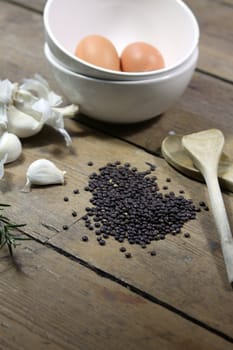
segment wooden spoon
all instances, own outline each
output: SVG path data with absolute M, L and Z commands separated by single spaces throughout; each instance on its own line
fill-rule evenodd
M 182 144 L 182 136 L 178 135 L 169 135 L 164 139 L 162 143 L 161 150 L 163 156 L 167 162 L 179 171 L 188 176 L 199 181 L 204 181 L 203 177 L 199 170 L 195 167 L 191 158 L 187 151 L 184 148 Z M 233 192 L 233 163 L 226 154 L 222 153 L 219 163 L 218 172 L 218 176 L 221 188 L 228 191 Z
M 224 143 L 224 137 L 221 131 L 216 129 L 211 129 L 209 130 L 200 132 L 184 136 L 182 139 L 182 144 L 190 155 L 195 165 L 200 171 L 204 178 L 208 188 L 211 205 L 220 240 L 228 278 L 231 285 L 233 288 L 233 240 L 229 223 L 218 181 L 217 173 L 219 160 L 221 155 Z

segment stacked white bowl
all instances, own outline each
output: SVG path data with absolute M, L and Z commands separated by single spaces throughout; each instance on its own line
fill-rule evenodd
M 82 113 L 94 118 L 108 122 L 125 123 L 137 122 L 149 119 L 159 115 L 169 109 L 181 96 L 189 83 L 198 60 L 199 27 L 195 16 L 185 3 L 180 0 L 87 0 L 48 0 L 44 10 L 44 22 L 46 41 L 44 51 L 55 77 L 64 94 L 70 101 L 79 105 Z M 126 72 L 109 70 L 96 66 L 78 58 L 74 54 L 77 43 L 86 36 L 92 34 L 101 35 L 111 40 L 120 55 L 123 49 L 132 42 L 142 41 L 150 44 L 159 49 L 165 59 L 165 67 L 159 70 L 140 72 Z

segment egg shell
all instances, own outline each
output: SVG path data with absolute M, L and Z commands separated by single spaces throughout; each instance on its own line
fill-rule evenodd
M 91 64 L 107 69 L 120 71 L 120 59 L 116 49 L 110 40 L 102 36 L 98 35 L 88 35 L 81 40 L 77 45 L 75 51 L 75 56 Z
M 143 42 L 135 42 L 128 45 L 123 51 L 120 58 L 121 62 L 121 70 L 127 72 L 138 72 L 151 71 L 161 69 L 165 67 L 165 63 L 162 55 L 158 49 L 151 45 L 147 43 Z

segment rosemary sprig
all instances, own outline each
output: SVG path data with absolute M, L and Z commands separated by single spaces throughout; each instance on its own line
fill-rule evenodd
M 15 224 L 11 222 L 9 218 L 5 216 L 0 214 L 0 249 L 7 245 L 10 255 L 13 256 L 13 248 L 14 248 L 18 245 L 17 241 L 25 240 L 29 240 L 31 238 L 27 237 L 21 237 L 18 235 L 13 234 L 12 231 L 14 231 L 20 227 L 22 227 L 26 225 L 24 224 Z M 0 210 L 3 210 L 5 206 L 6 207 L 10 207 L 10 205 L 0 203 Z

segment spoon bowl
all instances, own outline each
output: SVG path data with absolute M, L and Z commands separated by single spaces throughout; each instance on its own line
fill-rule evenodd
M 182 136 L 178 135 L 169 135 L 164 139 L 162 143 L 161 150 L 163 156 L 166 161 L 176 169 L 182 173 L 196 180 L 204 182 L 204 178 L 200 171 L 195 167 L 192 160 L 190 156 L 183 146 L 182 143 Z M 227 191 L 233 192 L 233 163 L 230 159 L 226 154 L 222 153 L 219 162 L 218 173 L 218 177 L 220 184 L 221 188 Z

